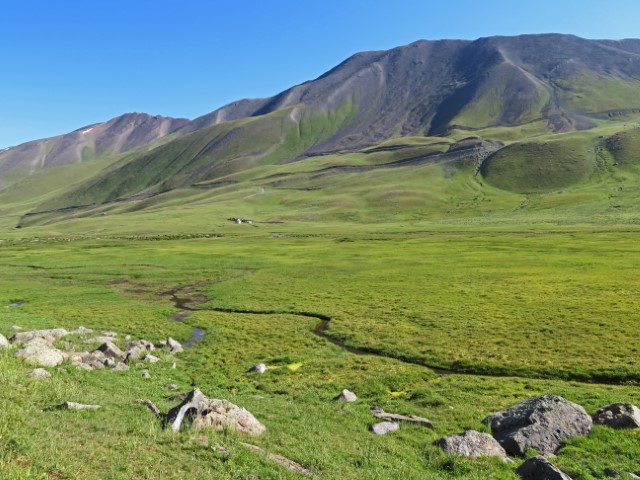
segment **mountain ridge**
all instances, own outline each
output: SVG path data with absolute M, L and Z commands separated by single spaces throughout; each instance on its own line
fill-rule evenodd
M 572 35 L 544 34 L 536 35 L 485 37 L 475 40 L 419 40 L 408 45 L 385 50 L 356 53 L 317 78 L 292 87 L 268 98 L 238 100 L 191 121 L 182 120 L 162 141 L 153 140 L 143 149 L 137 150 L 38 206 L 34 212 L 153 196 L 164 192 L 237 182 L 236 177 L 248 178 L 253 172 L 276 166 L 308 161 L 320 156 L 360 154 L 379 146 L 377 159 L 392 141 L 386 157 L 375 161 L 392 165 L 423 164 L 429 156 L 464 146 L 468 162 L 480 162 L 500 145 L 538 136 L 594 130 L 610 120 L 621 121 L 640 112 L 640 40 L 588 40 Z M 532 145 L 507 150 L 526 163 L 510 162 L 498 156 L 473 175 L 489 175 L 493 184 L 522 193 L 566 186 L 587 178 L 592 168 L 587 146 L 580 144 L 580 154 L 573 159 L 572 175 L 564 175 L 562 163 L 571 150 L 557 142 L 547 149 Z M 559 177 L 533 182 L 508 174 L 509 181 L 497 177 L 506 173 L 500 165 L 529 165 L 536 164 L 525 172 Z M 535 152 L 546 152 L 554 162 L 537 167 Z M 336 166 L 336 172 L 353 171 L 353 167 Z M 407 156 L 394 153 L 405 144 Z
M 169 117 L 133 112 L 118 116 L 104 122 L 93 123 L 64 134 L 28 142 L 12 147 L 7 148 L 0 152 L 0 183 L 4 175 L 24 176 L 41 169 L 90 160 L 109 154 L 120 154 L 149 144 L 173 132 L 189 121 L 185 119 L 176 119 Z

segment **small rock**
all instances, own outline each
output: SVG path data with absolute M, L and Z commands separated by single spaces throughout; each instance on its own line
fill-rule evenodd
M 125 371 L 129 370 L 130 367 L 124 363 L 120 362 L 121 363 L 117 363 L 112 369 L 112 371 Z
M 386 422 L 381 422 L 370 426 L 370 431 L 377 435 L 384 435 L 399 430 L 399 424 L 395 422 L 390 422 L 384 421 Z
M 148 370 L 143 370 L 142 374 L 143 378 L 147 379 L 151 378 L 151 376 Z
M 134 360 L 137 360 L 142 358 L 149 352 L 154 350 L 155 348 L 151 343 L 145 340 L 138 340 L 134 342 L 130 342 L 125 345 L 125 352 L 127 364 Z
M 581 406 L 555 395 L 544 395 L 526 400 L 517 405 L 485 418 L 484 423 L 490 425 L 493 435 L 509 454 L 523 456 L 527 448 L 533 448 L 537 450 L 543 455 L 547 456 L 555 454 L 565 440 L 579 436 L 587 435 L 591 431 L 592 425 L 592 419 Z
M 595 424 L 604 425 L 617 429 L 628 428 L 640 428 L 640 409 L 634 405 L 627 403 L 615 403 L 598 409 L 593 419 Z
M 172 365 L 171 369 L 172 367 L 172 369 L 176 369 L 176 362 L 173 362 Z
M 182 353 L 183 351 L 183 347 L 181 343 L 177 341 L 170 337 L 168 337 L 167 342 L 167 346 L 171 349 L 170 352 L 172 354 Z
M 6 337 L 4 335 L 0 334 L 0 348 L 9 348 L 10 346 L 10 344 Z
M 116 363 L 113 359 L 109 358 L 105 358 L 103 362 L 104 366 L 107 367 L 113 367 L 117 364 Z
M 131 335 L 127 335 L 124 337 L 125 341 L 127 341 L 131 340 L 132 336 Z
M 97 350 L 91 353 L 85 352 L 78 354 L 72 355 L 70 358 L 72 364 L 77 365 L 85 365 L 93 369 L 100 369 L 104 368 L 103 360 L 104 362 L 105 357 L 102 351 Z
M 102 330 L 101 335 L 105 337 L 115 338 L 118 336 L 117 332 L 109 331 L 103 331 Z
M 354 393 L 347 389 L 343 389 L 340 394 L 336 397 L 336 400 L 346 402 L 353 402 L 357 401 L 357 397 Z
M 627 472 L 627 475 L 629 478 L 636 479 L 640 480 L 640 476 L 637 475 L 633 473 L 629 472 L 628 474 Z
M 164 386 L 164 389 L 171 391 L 174 391 L 179 389 L 178 385 L 174 384 L 168 384 Z
M 96 336 L 98 337 L 94 337 L 84 340 L 85 345 L 86 344 L 93 344 L 97 343 L 101 344 L 106 343 L 112 343 L 114 339 L 112 337 L 100 336 Z
M 84 326 L 80 326 L 74 330 L 69 333 L 73 334 L 84 335 L 93 333 L 93 330 L 85 327 Z
M 446 453 L 455 453 L 461 455 L 470 457 L 489 456 L 496 456 L 505 460 L 508 458 L 505 450 L 490 434 L 478 432 L 473 430 L 470 430 L 461 435 L 454 435 L 442 438 L 434 442 L 434 445 L 441 447 Z
M 260 363 L 250 368 L 249 371 L 250 372 L 262 374 L 266 372 L 267 371 L 267 367 L 264 363 Z
M 151 354 L 147 354 L 145 358 L 145 361 L 153 364 L 159 362 L 160 359 L 157 357 Z
M 21 326 L 14 325 L 13 324 L 12 329 L 16 331 L 22 330 L 22 327 Z
M 105 342 L 99 346 L 97 350 L 101 351 L 106 357 L 115 359 L 119 359 L 121 360 L 125 358 L 125 354 L 116 345 L 111 342 Z
M 69 372 L 64 368 L 60 367 L 59 367 L 56 370 L 57 372 L 65 374 Z
M 32 370 L 31 370 L 26 374 L 30 377 L 35 378 L 42 378 L 44 379 L 51 378 L 51 373 L 46 370 L 42 368 L 37 368 Z
M 515 472 L 524 480 L 573 480 L 569 476 L 565 474 L 545 458 L 541 456 L 531 458 L 525 462 Z

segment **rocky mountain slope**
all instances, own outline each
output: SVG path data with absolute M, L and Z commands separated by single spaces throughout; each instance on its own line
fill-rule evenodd
M 90 160 L 109 154 L 119 154 L 151 143 L 173 132 L 189 121 L 185 119 L 177 119 L 140 113 L 128 113 L 105 122 L 86 126 L 64 135 L 34 141 L 0 151 L 0 186 L 3 179 L 7 182 L 42 169 Z
M 584 181 L 613 159 L 606 144 L 598 146 L 602 154 L 596 159 L 593 154 L 596 140 L 577 136 L 567 143 L 561 133 L 588 131 L 637 116 L 640 112 L 640 40 L 588 40 L 569 35 L 547 34 L 460 40 L 420 41 L 390 50 L 358 53 L 315 80 L 298 85 L 270 98 L 240 100 L 190 122 L 142 115 L 126 116 L 54 139 L 29 143 L 0 155 L 0 174 L 62 164 L 147 145 L 90 174 L 33 208 L 36 213 L 148 197 L 171 191 L 233 184 L 256 177 L 253 185 L 276 186 L 283 184 L 260 180 L 272 166 L 304 162 L 331 155 L 367 154 L 363 161 L 376 163 L 365 168 L 412 166 L 433 161 L 450 165 L 444 177 L 451 178 L 454 161 L 478 162 L 496 150 L 502 151 L 477 171 L 500 189 L 519 193 L 542 192 Z M 332 178 L 327 185 L 314 183 L 315 191 L 335 184 L 336 174 L 353 172 L 361 166 L 341 166 L 339 161 L 330 172 L 307 171 L 307 178 Z M 477 159 L 476 146 L 489 144 L 486 154 Z M 169 133 L 173 135 L 159 143 L 153 141 Z M 500 148 L 530 139 L 534 142 Z M 545 144 L 547 135 L 554 142 Z

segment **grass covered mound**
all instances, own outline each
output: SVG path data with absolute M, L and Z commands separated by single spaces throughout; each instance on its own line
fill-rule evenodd
M 488 182 L 501 189 L 517 193 L 538 193 L 547 192 L 571 186 L 587 179 L 593 168 L 593 147 L 591 143 L 581 138 L 575 138 L 569 139 L 563 138 L 540 142 L 520 142 L 507 146 L 489 158 L 482 166 L 481 172 Z

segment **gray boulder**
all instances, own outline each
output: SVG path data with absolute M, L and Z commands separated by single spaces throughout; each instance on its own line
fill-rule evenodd
M 38 330 L 16 333 L 11 338 L 11 342 L 15 344 L 24 344 L 36 338 L 42 339 L 51 344 L 63 337 L 70 334 L 67 330 L 60 328 L 54 329 Z
M 227 428 L 255 436 L 260 435 L 267 429 L 250 412 L 226 400 L 212 399 L 207 398 L 198 388 L 188 393 L 184 401 L 169 411 L 166 417 L 166 425 L 170 426 L 174 432 L 178 432 L 185 418 L 189 420 L 192 428 L 201 429 L 210 428 L 220 432 Z
M 129 370 L 130 367 L 124 363 L 120 362 L 122 363 L 117 363 L 112 369 L 112 371 L 125 371 Z
M 46 370 L 42 368 L 36 368 L 27 372 L 27 376 L 34 378 L 47 379 L 52 377 L 51 373 Z
M 398 423 L 394 422 L 385 421 L 371 425 L 369 429 L 371 432 L 377 435 L 385 435 L 389 433 L 397 431 L 400 427 Z
M 346 402 L 353 402 L 357 401 L 357 396 L 352 392 L 347 389 L 343 389 L 340 394 L 336 397 L 336 400 Z
M 503 411 L 491 415 L 483 421 L 491 427 L 493 435 L 509 454 L 523 456 L 527 448 L 532 448 L 537 450 L 543 455 L 547 456 L 555 454 L 565 440 L 579 436 L 587 435 L 591 431 L 592 425 L 592 419 L 581 406 L 555 395 L 544 395 L 526 400 L 521 403 Z
M 491 435 L 472 430 L 470 430 L 461 435 L 454 435 L 442 438 L 434 442 L 434 445 L 441 447 L 446 453 L 455 453 L 461 455 L 470 457 L 489 456 L 495 456 L 505 460 L 508 458 L 505 450 Z
M 626 403 L 615 403 L 598 409 L 593 419 L 595 424 L 604 425 L 617 429 L 624 428 L 640 428 L 640 409 L 632 404 Z
M 21 349 L 16 352 L 16 356 L 21 357 L 29 364 L 45 367 L 56 367 L 65 361 L 65 354 L 61 351 L 52 346 L 49 342 L 42 338 L 38 337 L 32 337 L 31 339 L 23 344 Z
M 0 348 L 9 348 L 10 346 L 10 344 L 6 337 L 4 335 L 0 334 Z
M 569 476 L 565 474 L 559 469 L 542 456 L 538 456 L 528 460 L 515 471 L 524 480 L 573 480 Z
M 102 352 L 106 358 L 119 359 L 121 360 L 125 358 L 125 354 L 116 345 L 111 342 L 105 342 L 99 346 L 97 350 Z

